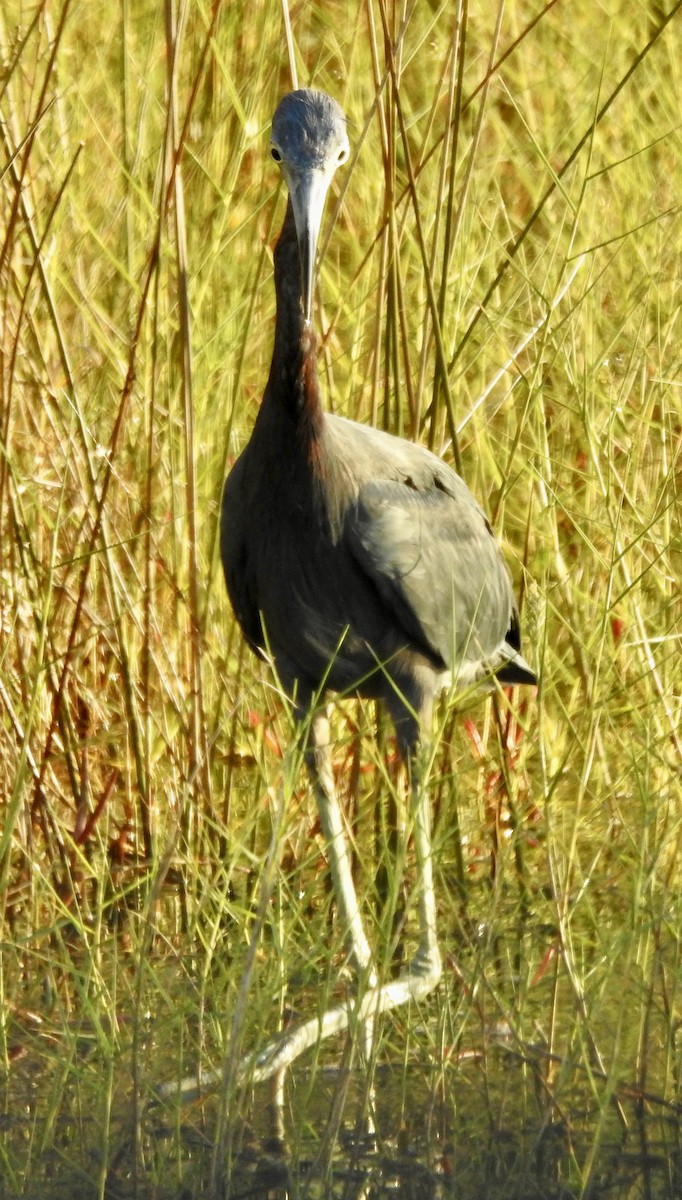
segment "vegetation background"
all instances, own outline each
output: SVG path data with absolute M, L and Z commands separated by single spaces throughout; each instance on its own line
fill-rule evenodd
M 338 1194 L 339 1133 L 373 1111 L 376 1142 L 352 1141 L 364 1194 L 462 1195 L 517 1196 L 679 1196 L 682 1183 L 680 1140 L 680 495 L 681 9 L 650 0 L 363 3 L 305 3 L 292 8 L 288 34 L 300 82 L 329 90 L 347 110 L 353 152 L 328 204 L 318 302 L 324 391 L 332 409 L 422 440 L 458 466 L 505 543 L 521 599 L 527 654 L 541 674 L 537 695 L 491 701 L 461 719 L 443 707 L 433 779 L 441 932 L 449 956 L 445 982 L 433 1003 L 383 1020 L 374 1063 L 359 1074 L 342 1046 L 325 1047 L 320 1063 L 346 1064 L 337 1077 L 303 1064 L 285 1092 L 286 1151 L 265 1153 L 263 1096 L 216 1097 L 189 1110 L 144 1108 L 154 1084 L 221 1063 L 234 1045 L 259 1046 L 282 1020 L 343 990 L 343 944 L 333 923 L 322 846 L 287 712 L 269 670 L 249 657 L 227 606 L 216 548 L 221 481 L 250 432 L 266 377 L 273 329 L 272 249 L 284 195 L 268 153 L 269 117 L 293 79 L 282 8 L 274 2 L 11 0 L 0 8 L 0 927 L 1 1196 L 182 1196 L 252 1189 L 250 1195 Z M 388 964 L 410 936 L 410 852 L 404 886 L 394 831 L 404 823 L 389 739 L 370 707 L 342 701 L 336 713 L 336 763 L 358 845 L 358 886 L 373 913 L 380 960 Z M 267 895 L 260 882 L 280 796 L 289 802 L 277 838 L 282 866 Z M 372 1071 L 388 1071 L 373 1102 Z M 248 969 L 248 1005 L 237 1002 Z

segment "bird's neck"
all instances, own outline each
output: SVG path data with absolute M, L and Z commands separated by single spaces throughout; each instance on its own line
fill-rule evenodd
M 288 201 L 286 216 L 274 253 L 276 299 L 276 322 L 274 350 L 266 396 L 294 421 L 300 435 L 306 438 L 314 438 L 319 434 L 323 419 L 317 371 L 317 342 L 312 323 L 305 321 L 301 301 L 301 273 L 297 238 L 292 206 Z

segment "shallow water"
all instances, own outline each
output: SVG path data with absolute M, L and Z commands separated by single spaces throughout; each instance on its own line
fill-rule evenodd
M 267 1113 L 256 1107 L 258 1116 L 235 1132 L 226 1193 L 233 1197 L 268 1196 L 275 1200 L 291 1197 L 370 1198 L 377 1200 L 396 1195 L 412 1200 L 444 1198 L 510 1200 L 532 1197 L 555 1200 L 586 1196 L 598 1200 L 642 1197 L 648 1200 L 672 1200 L 682 1195 L 682 1148 L 679 1113 L 650 1111 L 652 1106 L 629 1102 L 598 1115 L 577 1087 L 571 1112 L 559 1113 L 538 1098 L 538 1077 L 530 1065 L 501 1052 L 491 1055 L 485 1070 L 480 1063 L 449 1068 L 435 1090 L 420 1071 L 399 1065 L 378 1069 L 371 1094 L 361 1076 L 319 1072 L 313 1080 L 304 1071 L 292 1078 L 286 1096 L 284 1127 L 277 1135 L 262 1128 Z
M 547 1058 L 530 1046 L 527 1055 L 499 1045 L 449 1064 L 380 1062 L 372 1083 L 362 1068 L 300 1066 L 289 1074 L 281 1107 L 270 1106 L 267 1084 L 240 1098 L 223 1127 L 219 1096 L 210 1095 L 180 1108 L 174 1104 L 136 1104 L 129 1071 L 116 1063 L 108 1122 L 95 1086 L 105 1065 L 99 1061 L 95 1042 L 84 1038 L 63 1075 L 57 1060 L 50 1075 L 26 1054 L 5 1087 L 2 1161 L 18 1164 L 24 1155 L 31 1164 L 25 1176 L 3 1172 L 0 1196 L 49 1200 L 134 1200 L 187 1200 L 207 1196 L 263 1200 L 356 1200 L 456 1198 L 460 1200 L 579 1200 L 678 1200 L 682 1193 L 682 1112 L 652 1096 L 645 1098 L 619 1092 L 598 1094 L 579 1070 L 562 1085 L 560 1104 L 549 1083 Z M 221 1155 L 215 1149 L 218 1137 L 225 1136 Z

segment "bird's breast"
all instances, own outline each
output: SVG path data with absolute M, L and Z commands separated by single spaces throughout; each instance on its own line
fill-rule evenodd
M 386 638 L 387 622 L 381 601 L 344 545 L 333 520 L 322 510 L 290 501 L 267 509 L 259 523 L 260 535 L 253 549 L 253 564 L 258 607 L 262 615 L 266 638 L 277 659 L 278 650 L 308 679 L 316 685 L 326 678 L 331 688 L 338 690 L 352 686 L 375 665 L 371 647 L 381 647 Z

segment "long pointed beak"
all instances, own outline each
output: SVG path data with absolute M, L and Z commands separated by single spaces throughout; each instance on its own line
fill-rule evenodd
M 309 323 L 311 319 L 315 273 L 317 243 L 325 201 L 332 175 L 322 170 L 313 168 L 299 173 L 287 172 L 286 180 L 291 199 L 298 241 L 301 271 L 302 304 L 305 320 Z

